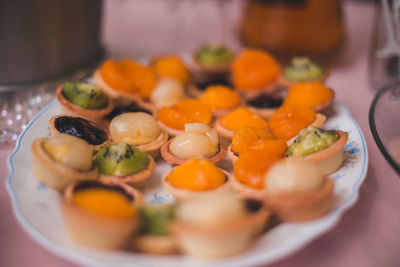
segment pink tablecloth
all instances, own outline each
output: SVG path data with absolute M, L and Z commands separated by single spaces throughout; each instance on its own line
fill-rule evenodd
M 353 3 L 345 3 L 345 16 L 348 28 L 348 39 L 344 49 L 328 81 L 328 85 L 336 90 L 338 101 L 346 105 L 350 110 L 352 115 L 360 125 L 366 137 L 370 160 L 367 177 L 361 188 L 360 197 L 355 206 L 344 215 L 336 227 L 293 255 L 271 265 L 275 267 L 306 266 L 325 266 L 400 266 L 400 238 L 397 233 L 400 229 L 400 177 L 392 170 L 379 151 L 372 138 L 368 123 L 368 111 L 374 92 L 369 86 L 367 76 L 367 58 L 372 24 L 373 6 L 369 4 Z M 46 251 L 32 240 L 20 227 L 14 217 L 9 198 L 3 185 L 0 189 L 0 258 L 1 266 L 72 266 L 72 264 L 60 259 Z M 8 171 L 5 163 L 11 149 L 1 148 L 0 153 L 0 176 L 4 181 Z

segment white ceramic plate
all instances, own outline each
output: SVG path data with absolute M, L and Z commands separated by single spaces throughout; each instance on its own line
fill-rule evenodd
M 349 140 L 345 148 L 345 161 L 343 165 L 338 171 L 330 176 L 335 179 L 335 203 L 333 211 L 321 219 L 303 223 L 283 223 L 261 236 L 248 251 L 236 256 L 212 261 L 204 261 L 196 260 L 183 256 L 156 256 L 123 252 L 100 251 L 82 247 L 69 240 L 64 228 L 64 224 L 59 205 L 60 195 L 56 192 L 37 182 L 32 173 L 31 158 L 31 144 L 34 139 L 49 135 L 48 122 L 51 117 L 60 113 L 60 105 L 54 100 L 34 118 L 17 140 L 16 148 L 8 159 L 9 175 L 6 181 L 6 185 L 12 201 L 13 209 L 20 224 L 37 242 L 52 252 L 68 260 L 81 264 L 93 266 L 204 266 L 205 264 L 215 266 L 246 266 L 270 263 L 289 255 L 302 247 L 318 236 L 327 231 L 337 223 L 344 212 L 356 202 L 359 192 L 359 188 L 365 177 L 367 171 L 368 157 L 366 143 L 360 128 L 343 105 L 334 103 L 334 114 L 326 123 L 326 129 L 340 129 L 349 133 Z M 158 164 L 155 174 L 151 177 L 144 190 L 148 202 L 160 202 L 171 201 L 172 197 L 160 187 L 160 175 L 171 167 L 163 162 Z

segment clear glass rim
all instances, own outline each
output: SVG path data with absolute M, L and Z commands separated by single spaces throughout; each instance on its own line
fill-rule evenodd
M 396 80 L 390 82 L 382 87 L 375 96 L 372 102 L 369 112 L 369 123 L 371 132 L 376 143 L 379 149 L 385 158 L 389 163 L 394 170 L 396 171 L 399 176 L 400 174 L 400 167 L 391 156 L 389 152 L 387 151 L 380 138 L 376 127 L 375 120 L 375 113 L 376 105 L 381 96 L 386 92 L 394 88 L 395 87 L 400 87 L 400 79 L 396 79 Z

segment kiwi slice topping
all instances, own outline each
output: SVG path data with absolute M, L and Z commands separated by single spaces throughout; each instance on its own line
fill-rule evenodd
M 141 231 L 143 234 L 158 235 L 168 235 L 169 231 L 168 224 L 174 219 L 175 215 L 175 206 L 171 204 L 153 204 L 144 206 L 139 209 L 139 214 L 141 221 Z
M 200 48 L 196 56 L 198 62 L 203 65 L 208 66 L 217 66 L 224 65 L 229 63 L 233 60 L 234 56 L 234 53 L 227 47 L 221 44 L 207 44 Z
M 85 109 L 91 109 L 95 110 L 104 108 L 108 103 L 108 98 L 106 94 L 96 85 L 91 83 L 83 82 L 66 82 L 63 87 L 62 92 L 63 95 L 68 101 Z
M 293 82 L 302 82 L 313 81 L 321 78 L 326 73 L 323 67 L 312 61 L 307 57 L 294 57 L 291 61 L 289 66 L 283 69 L 283 74 L 285 78 Z
M 96 155 L 95 159 L 95 163 L 98 169 L 101 174 L 109 175 L 122 176 L 130 175 L 141 171 L 146 168 L 150 160 L 148 155 L 139 149 L 132 146 L 123 142 L 119 142 L 101 148 Z

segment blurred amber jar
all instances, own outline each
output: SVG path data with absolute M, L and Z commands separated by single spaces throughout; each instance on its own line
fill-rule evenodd
M 241 38 L 246 45 L 264 48 L 279 55 L 291 56 L 301 54 L 307 54 L 316 57 L 325 57 L 333 54 L 341 44 L 344 37 L 344 33 L 340 0 L 248 0 L 244 9 L 243 20 L 241 24 Z

